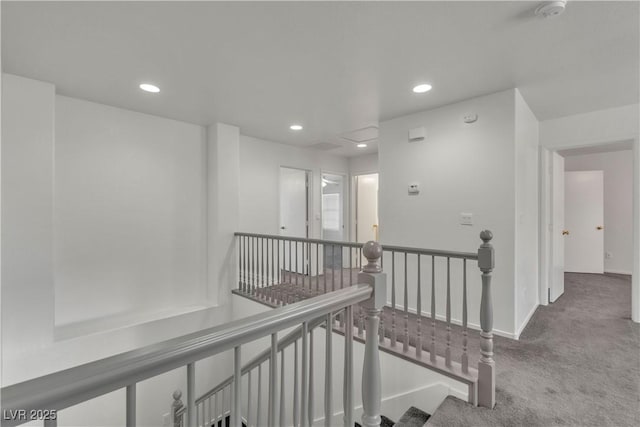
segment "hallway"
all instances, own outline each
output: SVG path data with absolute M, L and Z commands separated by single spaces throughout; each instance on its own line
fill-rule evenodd
M 475 408 L 455 398 L 448 397 L 426 425 L 448 427 L 461 426 L 612 426 L 619 427 L 640 425 L 640 325 L 630 322 L 631 277 L 609 274 L 603 275 L 568 273 L 565 276 L 565 294 L 551 305 L 539 307 L 518 341 L 495 337 L 496 383 L 496 406 L 493 411 L 482 408 Z

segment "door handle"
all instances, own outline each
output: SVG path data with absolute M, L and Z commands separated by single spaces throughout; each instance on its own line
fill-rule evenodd
M 599 230 L 603 230 L 604 227 L 602 226 L 597 226 L 596 229 Z
M 571 233 L 567 230 L 563 230 L 562 233 L 563 237 L 564 235 L 568 235 Z

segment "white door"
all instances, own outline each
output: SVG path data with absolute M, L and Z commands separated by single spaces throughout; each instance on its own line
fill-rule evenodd
M 551 260 L 549 294 L 549 302 L 553 302 L 564 293 L 564 273 L 565 269 L 564 262 L 564 225 L 565 213 L 564 192 L 565 188 L 564 181 L 564 158 L 555 152 L 552 155 L 552 184 L 551 217 L 552 221 L 551 228 Z
M 603 184 L 603 171 L 574 171 L 565 173 L 565 217 L 564 228 L 568 233 L 565 237 L 565 272 L 593 273 L 603 274 L 604 270 L 604 231 L 603 227 L 604 213 Z
M 364 243 L 370 240 L 378 241 L 378 173 L 373 174 L 356 176 L 356 241 Z
M 299 237 L 304 238 L 308 237 L 307 229 L 308 219 L 308 171 L 297 169 L 282 167 L 280 169 L 280 235 L 290 237 Z

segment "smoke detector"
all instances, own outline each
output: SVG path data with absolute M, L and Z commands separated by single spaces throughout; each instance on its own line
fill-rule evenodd
M 559 1 L 546 1 L 541 4 L 536 8 L 535 13 L 537 16 L 541 15 L 545 18 L 549 18 L 557 16 L 563 13 L 566 7 L 566 0 L 561 0 Z

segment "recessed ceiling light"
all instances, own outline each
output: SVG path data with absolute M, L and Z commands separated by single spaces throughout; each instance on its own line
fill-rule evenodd
M 304 128 L 300 125 L 295 124 L 290 126 L 290 129 L 296 131 L 302 130 Z
M 156 86 L 151 84 L 145 83 L 139 85 L 140 89 L 141 89 L 147 92 L 156 93 L 160 92 L 160 91 L 159 87 Z
M 413 88 L 413 92 L 416 93 L 424 93 L 430 91 L 432 88 L 433 87 L 429 84 L 419 84 Z
M 367 146 L 368 145 L 364 143 L 360 143 L 355 146 L 358 148 L 366 148 Z

